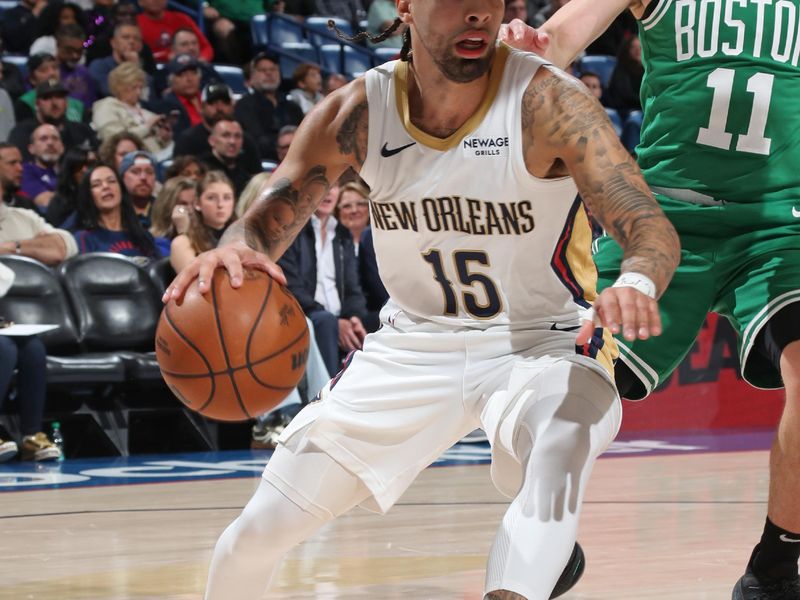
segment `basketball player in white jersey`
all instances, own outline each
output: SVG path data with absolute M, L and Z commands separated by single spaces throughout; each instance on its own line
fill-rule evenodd
M 225 266 L 234 286 L 241 285 L 243 267 L 262 269 L 284 281 L 275 263 L 314 211 L 329 186 L 350 166 L 371 185 L 373 232 L 381 276 L 392 298 L 382 312 L 382 326 L 308 407 L 287 427 L 251 501 L 218 540 L 209 573 L 206 600 L 260 599 L 283 554 L 331 520 L 359 504 L 385 513 L 419 473 L 466 433 L 483 426 L 492 443 L 492 479 L 511 500 L 488 559 L 485 600 L 544 600 L 561 592 L 553 589 L 574 547 L 581 504 L 594 460 L 611 442 L 620 426 L 621 406 L 611 374 L 617 351 L 610 332 L 642 338 L 661 333 L 656 299 L 665 289 L 680 257 L 678 240 L 596 100 L 578 83 L 534 56 L 495 45 L 504 10 L 504 0 L 397 0 L 399 18 L 410 27 L 404 59 L 375 69 L 330 96 L 306 117 L 284 162 L 274 173 L 260 201 L 225 234 L 221 247 L 199 256 L 171 285 L 164 298 L 179 298 L 195 276 L 205 292 L 215 268 Z M 596 296 L 588 218 L 577 194 L 626 250 L 618 284 Z

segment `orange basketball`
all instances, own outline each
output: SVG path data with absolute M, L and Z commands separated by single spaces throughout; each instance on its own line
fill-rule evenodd
M 156 356 L 164 379 L 175 395 L 189 408 L 209 418 L 224 421 L 243 421 L 267 412 L 280 403 L 298 383 L 304 373 L 309 347 L 309 333 L 302 309 L 288 290 L 261 270 L 246 270 L 243 284 L 237 289 L 232 288 L 226 270 L 216 269 L 210 291 L 199 294 L 197 280 L 190 285 L 180 302 L 170 300 L 163 310 L 156 333 Z

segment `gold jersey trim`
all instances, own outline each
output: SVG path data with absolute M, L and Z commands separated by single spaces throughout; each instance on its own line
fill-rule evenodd
M 496 97 L 502 78 L 507 59 L 510 53 L 509 47 L 501 43 L 496 49 L 489 75 L 489 84 L 485 95 L 475 113 L 457 130 L 446 138 L 438 138 L 423 131 L 411 123 L 408 97 L 409 63 L 404 61 L 399 61 L 394 71 L 396 104 L 399 115 L 408 134 L 417 142 L 435 150 L 444 152 L 455 148 L 468 135 L 478 127 L 488 112 Z

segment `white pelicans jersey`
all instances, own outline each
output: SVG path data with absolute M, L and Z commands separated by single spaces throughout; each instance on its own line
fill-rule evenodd
M 435 138 L 414 126 L 409 117 L 407 85 L 410 74 L 408 63 L 395 61 L 367 71 L 366 82 L 369 111 L 368 152 L 360 174 L 371 187 L 371 223 L 380 274 L 394 306 L 416 320 L 429 320 L 455 330 L 501 327 L 511 330 L 559 328 L 580 323 L 580 317 L 596 296 L 596 271 L 591 255 L 591 227 L 572 178 L 538 179 L 528 172 L 523 159 L 521 101 L 527 86 L 544 60 L 500 44 L 495 54 L 488 91 L 476 113 L 447 139 Z M 605 344 L 615 359 L 616 349 L 610 335 L 598 331 L 599 347 Z

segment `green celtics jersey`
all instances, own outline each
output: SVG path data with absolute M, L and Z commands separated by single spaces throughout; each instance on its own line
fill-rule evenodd
M 640 94 L 645 115 L 638 157 L 648 183 L 671 197 L 703 203 L 733 202 L 740 203 L 782 200 L 800 202 L 800 4 L 800 0 L 654 0 L 639 25 L 645 73 Z M 674 190 L 694 190 L 682 195 Z

